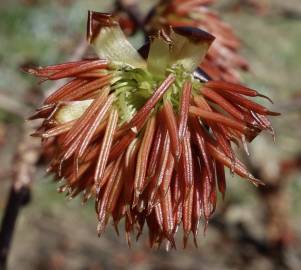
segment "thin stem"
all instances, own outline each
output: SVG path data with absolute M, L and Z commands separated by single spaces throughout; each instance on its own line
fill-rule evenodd
M 24 186 L 20 188 L 16 188 L 16 185 L 13 185 L 10 192 L 2 221 L 0 233 L 0 269 L 3 270 L 7 268 L 7 262 L 11 244 L 18 215 L 21 208 L 27 204 L 30 200 L 30 190 L 28 186 Z

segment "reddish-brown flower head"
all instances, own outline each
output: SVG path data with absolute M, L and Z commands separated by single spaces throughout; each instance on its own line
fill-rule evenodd
M 261 184 L 236 157 L 231 146 L 232 142 L 245 145 L 264 130 L 273 131 L 267 115 L 278 115 L 248 98 L 252 97 L 263 96 L 256 91 L 236 84 L 219 81 L 202 81 L 197 78 L 195 71 L 199 63 L 203 58 L 214 37 L 196 28 L 177 28 L 160 31 L 152 40 L 150 47 L 145 53 L 145 60 L 135 51 L 124 37 L 118 25 L 110 15 L 92 12 L 89 17 L 88 36 L 100 58 L 26 70 L 39 77 L 49 80 L 70 79 L 67 83 L 48 97 L 32 119 L 43 118 L 43 124 L 34 135 L 42 138 L 42 143 L 50 160 L 49 171 L 55 174 L 55 179 L 65 181 L 59 190 L 66 193 L 71 198 L 82 192 L 84 201 L 91 197 L 95 198 L 95 207 L 99 223 L 97 232 L 102 233 L 111 217 L 117 229 L 120 220 L 125 218 L 125 231 L 129 242 L 132 233 L 141 234 L 145 223 L 149 228 L 150 246 L 159 245 L 165 240 L 168 248 L 176 246 L 174 238 L 179 226 L 183 226 L 185 247 L 191 232 L 196 240 L 200 217 L 208 221 L 215 210 L 218 190 L 224 195 L 226 188 L 225 167 L 256 185 Z

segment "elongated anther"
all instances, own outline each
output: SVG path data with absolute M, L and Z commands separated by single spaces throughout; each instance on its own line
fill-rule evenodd
M 257 91 L 241 85 L 223 81 L 208 81 L 205 85 L 205 86 L 215 90 L 222 91 L 227 91 L 237 93 L 248 96 L 252 97 L 256 97 L 257 96 L 262 97 L 268 100 L 272 103 L 274 102 L 268 97 L 257 92 Z
M 198 120 L 196 117 L 192 117 L 191 119 L 190 117 L 190 124 L 191 124 L 193 128 L 192 137 L 198 149 L 203 160 L 203 162 L 210 178 L 213 178 L 212 167 L 211 157 L 207 146 L 207 142 L 206 138 L 205 133 Z
M 191 147 L 190 140 L 190 135 L 188 132 L 184 138 L 182 145 L 183 145 L 182 149 L 182 153 L 181 157 L 183 165 L 183 176 L 187 187 L 191 187 L 193 183 L 193 160 Z
M 172 235 L 174 226 L 174 219 L 173 215 L 171 198 L 171 194 L 170 190 L 165 194 L 162 193 L 158 196 L 160 196 L 160 203 L 162 211 L 163 219 L 163 230 L 167 239 L 171 242 L 174 247 L 175 245 L 175 243 Z
M 47 130 L 46 132 L 40 134 L 41 137 L 45 139 L 57 136 L 67 132 L 71 129 L 75 122 L 75 120 L 68 122 L 57 126 Z
M 187 81 L 186 81 L 182 89 L 181 99 L 179 117 L 179 125 L 178 132 L 179 140 L 182 141 L 185 135 L 187 128 L 187 122 L 189 110 L 189 105 L 191 96 L 192 86 L 191 82 Z
M 84 64 L 89 62 L 92 60 L 81 60 L 79 61 L 73 61 L 60 64 L 53 65 L 41 67 L 35 68 L 36 70 L 41 71 L 45 70 L 50 71 L 55 71 L 64 70 L 78 66 L 82 64 Z M 31 68 L 26 68 L 23 70 L 27 71 L 29 69 L 33 69 Z
M 103 68 L 107 67 L 108 63 L 108 61 L 106 60 L 96 60 L 94 61 L 90 61 L 86 63 L 60 71 L 53 74 L 48 77 L 49 80 L 56 80 L 61 79 L 67 77 L 71 77 L 84 72 L 94 69 L 99 68 Z
M 93 93 L 97 90 L 101 90 L 109 84 L 111 77 L 110 75 L 106 75 L 108 76 L 98 79 L 94 80 L 91 82 L 86 83 L 71 90 L 73 91 L 69 93 L 67 93 L 62 97 L 59 99 L 66 101 L 88 99 L 87 96 L 89 95 L 93 95 Z
M 178 135 L 178 131 L 177 124 L 173 110 L 172 104 L 167 100 L 165 100 L 163 105 L 162 114 L 166 126 L 170 137 L 171 143 L 171 149 L 175 159 L 177 163 L 178 162 L 180 157 L 180 153 L 181 149 L 180 148 L 180 144 Z
M 124 165 L 125 167 L 124 171 L 125 175 L 125 181 L 123 193 L 124 200 L 126 207 L 127 211 L 125 212 L 129 213 L 130 211 L 130 206 L 133 199 L 134 184 L 133 180 L 135 176 L 135 172 L 137 156 L 141 144 L 141 140 L 137 138 L 135 138 L 128 147 L 125 156 L 125 161 Z
M 147 177 L 150 179 L 154 176 L 160 153 L 160 148 L 162 137 L 163 137 L 161 127 L 158 125 L 155 137 L 153 143 L 150 155 L 149 164 L 148 162 Z
M 156 124 L 156 120 L 155 116 L 152 116 L 148 121 L 142 141 L 138 155 L 137 159 L 135 176 L 134 183 L 134 202 L 133 206 L 135 206 L 138 202 L 138 198 L 141 193 L 142 193 L 144 185 L 146 179 L 147 163 L 148 165 L 149 153 L 151 148 L 151 144 L 154 136 Z
M 118 112 L 116 108 L 113 108 L 110 114 L 107 125 L 104 137 L 103 137 L 101 149 L 99 153 L 98 159 L 94 176 L 94 181 L 97 182 L 101 179 L 102 179 L 108 159 L 113 140 L 114 134 L 117 126 L 118 120 Z
M 192 226 L 192 222 L 193 204 L 193 200 L 194 186 L 193 184 L 189 191 L 188 196 L 183 205 L 183 232 L 184 230 L 183 242 L 184 248 L 186 248 L 189 235 L 191 231 Z
M 71 130 L 67 133 L 65 140 L 63 144 L 66 146 L 75 138 L 81 133 L 82 129 L 86 126 L 99 108 L 106 100 L 107 96 L 109 92 L 109 88 L 107 88 L 101 93 L 97 99 L 95 99 L 82 116 L 78 119 L 77 124 L 73 126 Z
M 238 130 L 239 131 L 243 133 L 245 133 L 247 130 L 248 129 L 246 125 L 238 121 L 225 116 L 218 113 L 206 111 L 194 106 L 190 106 L 190 108 L 189 110 L 191 114 L 210 120 L 223 124 Z
M 107 213 L 111 214 L 114 210 L 118 201 L 123 185 L 123 179 L 124 181 L 123 174 L 123 169 L 121 168 L 118 172 L 118 173 L 114 181 L 114 183 L 112 186 L 106 207 L 106 209 Z
M 234 117 L 242 121 L 244 121 L 244 115 L 237 109 L 227 100 L 222 96 L 208 88 L 203 87 L 202 90 L 202 94 L 217 104 L 227 112 Z
M 60 101 L 62 97 L 63 98 L 66 95 L 73 92 L 74 90 L 83 85 L 87 83 L 89 81 L 78 79 L 74 79 L 69 82 L 61 87 L 56 91 L 49 96 L 48 96 L 44 102 L 44 104 L 49 104 Z
M 172 178 L 174 167 L 174 159 L 171 153 L 170 153 L 168 158 L 168 162 L 166 168 L 163 180 L 163 183 L 162 183 L 160 188 L 162 193 L 165 195 L 170 188 L 170 186 Z
M 116 177 L 120 171 L 120 163 L 122 159 L 122 154 L 117 160 L 115 164 L 111 174 L 106 185 L 105 189 L 99 192 L 97 195 L 98 198 L 96 202 L 97 215 L 99 222 L 98 231 L 99 235 L 103 232 L 107 223 L 108 219 L 108 215 L 106 210 L 108 202 L 109 196 L 110 196 L 112 187 L 113 187 L 114 181 Z
M 238 160 L 237 159 L 234 168 L 234 172 L 240 176 L 248 179 L 255 185 L 265 185 L 258 179 L 257 179 L 247 171 L 247 170 L 243 165 L 242 163 L 238 162 Z M 223 153 L 214 146 L 213 145 L 209 143 L 208 145 L 209 149 L 210 152 L 213 157 L 222 163 L 229 168 L 231 168 L 232 164 L 232 161 Z
M 279 116 L 281 114 L 279 113 L 270 111 L 265 107 L 246 98 L 239 94 L 225 91 L 226 92 L 222 92 L 221 94 L 228 99 L 248 109 L 256 112 L 260 114 L 275 116 Z
M 155 203 L 156 197 L 160 186 L 161 186 L 164 176 L 166 169 L 167 164 L 170 150 L 170 138 L 167 130 L 166 129 L 164 136 L 164 137 L 161 143 L 160 152 L 160 156 L 159 163 L 156 169 L 156 172 L 154 176 L 151 181 L 151 187 L 150 197 L 148 201 L 149 206 L 149 211 L 151 210 Z
M 95 132 L 99 126 L 102 120 L 104 119 L 105 115 L 109 110 L 113 102 L 115 97 L 114 94 L 111 94 L 103 105 L 102 108 L 101 106 L 94 121 L 89 127 L 89 129 L 85 136 L 85 138 L 82 143 L 80 148 L 79 149 L 78 157 L 84 156 L 83 155 L 92 139 Z M 118 119 L 118 115 L 117 117 L 115 115 L 115 119 L 116 118 Z

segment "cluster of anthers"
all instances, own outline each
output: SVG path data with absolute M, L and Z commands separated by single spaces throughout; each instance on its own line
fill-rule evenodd
M 45 80 L 70 79 L 67 83 L 50 95 L 31 119 L 44 118 L 43 124 L 34 135 L 41 137 L 43 146 L 51 160 L 48 172 L 55 173 L 55 179 L 63 181 L 63 185 L 58 189 L 72 198 L 82 192 L 84 201 L 95 196 L 95 206 L 99 223 L 98 230 L 99 234 L 103 233 L 111 216 L 117 232 L 120 220 L 124 219 L 126 236 L 129 243 L 131 234 L 141 235 L 144 225 L 148 225 L 150 246 L 157 246 L 166 240 L 167 248 L 176 248 L 174 236 L 182 223 L 185 247 L 190 234 L 194 235 L 195 245 L 201 216 L 207 223 L 215 209 L 218 189 L 223 196 L 226 189 L 225 168 L 257 185 L 262 183 L 250 174 L 245 166 L 236 158 L 230 143 L 245 145 L 264 130 L 274 133 L 267 116 L 277 114 L 247 98 L 250 97 L 265 97 L 256 91 L 240 85 L 206 79 L 198 67 L 214 39 L 213 36 L 197 28 L 181 27 L 162 29 L 152 37 L 150 43 L 137 52 L 126 39 L 116 20 L 110 15 L 90 11 L 88 23 L 88 40 L 94 47 L 99 58 L 66 63 L 47 67 L 30 68 L 26 71 Z
M 246 60 L 239 54 L 240 42 L 230 26 L 221 19 L 218 14 L 209 8 L 216 0 L 163 0 L 149 13 L 146 24 L 146 29 L 149 33 L 153 33 L 162 27 L 170 25 L 174 27 L 181 26 L 198 27 L 214 35 L 216 39 L 208 51 L 204 60 L 200 63 L 200 67 L 214 80 L 223 80 L 228 82 L 239 83 L 240 79 L 239 70 L 248 70 L 249 66 Z

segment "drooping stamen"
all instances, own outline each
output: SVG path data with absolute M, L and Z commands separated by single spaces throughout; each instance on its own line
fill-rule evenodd
M 44 104 L 49 104 L 59 102 L 64 96 L 69 94 L 79 87 L 80 87 L 88 82 L 87 80 L 78 79 L 74 79 L 64 85 L 49 96 L 44 102 Z
M 238 130 L 239 131 L 243 133 L 247 132 L 248 129 L 246 125 L 238 121 L 225 116 L 218 113 L 206 111 L 194 106 L 190 106 L 189 112 L 193 115 L 220 123 L 228 126 Z
M 230 145 L 228 141 L 227 136 L 228 132 L 226 132 L 225 127 L 221 124 L 217 124 L 213 121 L 209 120 L 206 120 L 205 123 L 207 123 L 210 127 L 212 131 L 214 136 L 218 142 L 221 146 L 223 150 L 233 161 L 234 163 L 234 154 Z M 214 112 L 214 111 L 207 102 L 204 97 L 200 96 L 194 96 L 194 101 L 199 108 L 210 112 Z
M 122 166 L 120 166 L 119 171 L 116 177 L 112 186 L 106 207 L 106 212 L 109 214 L 111 214 L 115 208 L 118 200 L 124 183 L 124 179 L 123 174 L 124 172 Z
M 211 129 L 218 145 L 220 146 L 223 151 L 232 161 L 233 165 L 232 167 L 233 167 L 235 162 L 235 156 L 233 151 L 231 147 L 230 141 L 227 139 L 226 135 L 220 127 L 221 126 L 213 125 L 215 126 L 210 126 Z M 231 172 L 233 172 L 233 168 L 231 170 Z
M 113 162 L 109 163 L 106 167 L 102 178 L 100 178 L 100 179 L 96 184 L 96 192 L 99 192 L 102 187 L 106 184 L 110 177 L 114 168 L 115 164 L 115 162 Z M 100 198 L 96 198 L 97 200 Z
M 248 179 L 255 185 L 261 185 L 263 184 L 260 180 L 255 178 L 254 176 L 250 174 L 242 163 L 237 160 L 236 160 L 234 168 L 234 172 L 240 176 Z M 222 163 L 229 168 L 231 168 L 232 164 L 231 160 L 219 150 L 214 146 L 210 143 L 208 143 L 208 148 L 210 153 L 214 158 Z
M 78 156 L 79 158 L 82 157 L 88 146 L 93 136 L 99 125 L 104 118 L 106 113 L 108 112 L 115 98 L 115 94 L 111 94 L 103 105 L 102 107 L 101 105 L 99 112 L 98 112 L 96 117 L 92 124 L 89 127 L 89 129 L 84 138 L 78 152 Z
M 210 218 L 212 214 L 213 210 L 213 208 L 210 201 L 210 195 L 212 191 L 211 181 L 209 176 L 207 170 L 202 170 L 201 173 L 201 181 L 202 185 L 201 185 L 202 205 L 204 217 L 207 223 Z
M 92 61 L 93 60 L 84 60 L 80 61 L 68 62 L 66 63 L 49 66 L 34 68 L 30 67 L 26 68 L 28 67 L 23 68 L 24 71 L 35 76 L 40 77 L 47 77 L 56 72 L 69 69 Z
M 63 134 L 69 131 L 72 127 L 76 121 L 77 120 L 73 120 L 69 122 L 67 122 L 63 124 L 58 125 L 50 129 L 49 129 L 43 133 L 40 134 L 40 135 L 43 139 L 47 139 L 53 137 Z
M 149 196 L 150 196 L 148 200 L 148 212 L 150 212 L 155 203 L 157 192 L 159 188 L 162 183 L 166 168 L 170 149 L 170 138 L 167 130 L 166 130 L 161 143 L 160 152 L 160 157 L 156 172 L 154 176 L 151 181 L 150 186 L 151 184 L 150 191 L 151 189 Z
M 161 204 L 157 204 L 154 208 L 155 215 L 157 223 L 160 229 L 160 231 L 163 231 L 163 216 Z
M 157 163 L 158 163 L 160 151 L 160 147 L 162 138 L 162 130 L 159 124 L 158 125 L 155 137 L 153 142 L 152 149 L 150 155 L 149 164 L 148 162 L 147 177 L 150 179 L 154 176 L 156 168 Z
M 152 116 L 148 121 L 142 141 L 138 155 L 137 160 L 135 176 L 134 181 L 134 191 L 135 189 L 133 206 L 134 206 L 138 203 L 138 199 L 143 190 L 144 185 L 145 187 L 146 174 L 149 156 L 149 154 L 155 131 L 156 124 L 156 120 L 155 116 Z
M 172 183 L 172 199 L 173 209 L 174 215 L 175 225 L 177 225 L 181 222 L 182 214 L 181 207 L 181 202 L 182 204 L 183 200 L 181 200 L 182 195 L 181 192 L 181 186 L 179 174 L 175 174 Z M 177 212 L 179 211 L 180 213 Z
M 73 170 L 72 170 L 70 175 L 67 175 L 68 183 L 68 185 L 72 188 L 76 187 L 76 185 L 84 174 L 84 172 L 85 174 L 90 167 L 91 165 L 91 163 L 85 163 L 87 164 L 83 164 L 79 169 L 79 170 L 76 175 Z
M 63 163 L 63 162 L 67 160 L 73 155 L 80 145 L 82 137 L 83 137 L 88 130 L 88 126 L 85 126 L 81 131 L 78 136 L 78 137 L 73 140 L 68 146 L 66 146 L 65 150 L 63 153 L 62 157 L 60 158 L 59 169 L 59 176 L 61 176 L 62 169 Z M 78 169 L 76 166 L 76 170 Z M 72 131 L 72 128 L 71 129 Z
M 116 108 L 112 108 L 108 121 L 105 133 L 102 142 L 101 150 L 100 150 L 99 154 L 95 171 L 94 178 L 95 183 L 97 183 L 102 179 L 107 163 L 114 136 L 118 121 L 118 111 Z
M 191 117 L 190 120 L 190 124 L 193 128 L 192 137 L 194 141 L 197 146 L 202 158 L 206 168 L 211 179 L 213 176 L 211 164 L 211 158 L 209 152 L 209 151 L 207 148 L 206 139 L 205 141 L 204 131 L 203 131 L 197 118 L 195 117 Z
M 193 183 L 193 162 L 191 146 L 190 141 L 190 134 L 188 133 L 186 133 L 182 145 L 182 152 L 181 156 L 182 164 L 183 176 L 184 180 L 189 192 L 189 187 L 191 187 Z
M 218 91 L 227 91 L 237 93 L 248 96 L 253 97 L 258 97 L 256 96 L 262 97 L 268 100 L 272 103 L 274 102 L 268 97 L 259 93 L 255 90 L 245 87 L 241 85 L 223 81 L 208 81 L 205 85 L 205 86 Z
M 191 231 L 192 225 L 192 219 L 193 207 L 193 203 L 194 183 L 191 187 L 187 187 L 185 188 L 189 189 L 187 198 L 186 199 L 184 202 L 183 207 L 183 229 L 184 233 L 183 244 L 184 248 L 186 248 L 189 235 Z
M 175 246 L 175 242 L 173 236 L 174 221 L 173 216 L 172 206 L 171 197 L 171 193 L 169 189 L 166 195 L 162 193 L 158 196 L 160 196 L 160 202 L 162 210 L 163 220 L 163 231 L 166 237 L 171 243 L 174 248 Z
M 175 159 L 177 163 L 180 157 L 180 145 L 179 141 L 177 124 L 173 110 L 172 104 L 167 100 L 165 100 L 163 105 L 162 114 L 162 118 L 163 118 L 168 131 L 171 142 L 171 149 Z
M 111 77 L 111 75 L 106 75 L 105 77 L 98 79 L 92 81 L 76 87 L 71 90 L 73 91 L 67 91 L 71 93 L 65 93 L 64 96 L 61 96 L 60 99 L 61 100 L 67 101 L 82 100 L 88 99 L 88 95 L 94 92 L 94 91 L 104 89 L 104 87 L 108 85 L 110 81 Z
M 140 145 L 141 141 L 137 138 L 132 141 L 132 142 L 127 149 L 125 156 L 125 165 L 124 163 L 125 169 L 125 181 L 123 194 L 125 203 L 127 207 L 127 214 L 129 214 L 130 210 L 129 205 L 130 207 L 132 201 L 134 188 L 134 182 L 133 180 L 135 176 L 135 172 L 137 157 L 138 152 L 140 148 Z
M 99 96 L 97 99 L 95 99 L 82 116 L 78 119 L 77 124 L 73 126 L 66 136 L 65 141 L 63 145 L 66 146 L 75 138 L 78 136 L 78 135 L 91 119 L 95 113 L 98 108 L 105 102 L 110 89 L 107 86 Z
M 165 195 L 170 188 L 170 186 L 172 178 L 174 167 L 175 164 L 174 159 L 171 153 L 170 152 L 168 159 L 168 161 L 165 172 L 163 179 L 163 181 L 160 188 L 162 193 Z
M 189 110 L 189 104 L 191 96 L 192 86 L 191 82 L 187 81 L 186 81 L 183 86 L 182 91 L 179 115 L 179 124 L 178 133 L 179 141 L 182 141 L 185 135 L 187 128 L 187 122 Z
M 199 224 L 202 213 L 201 189 L 201 166 L 199 161 L 197 158 L 194 163 L 194 176 L 195 174 L 194 181 L 194 187 L 193 204 L 192 223 L 192 227 L 191 229 L 193 233 L 195 247 L 198 247 L 197 238 L 198 231 L 199 227 Z
M 238 110 L 229 102 L 227 100 L 217 93 L 208 88 L 203 87 L 202 90 L 202 94 L 217 104 L 227 112 L 234 117 L 242 121 L 244 121 L 244 115 Z
M 98 235 L 100 236 L 103 232 L 105 228 L 106 224 L 108 220 L 108 214 L 106 210 L 108 202 L 109 197 L 111 193 L 111 190 L 114 184 L 115 180 L 117 176 L 123 172 L 120 169 L 120 164 L 123 157 L 123 155 L 120 155 L 116 162 L 113 170 L 109 178 L 104 190 L 99 192 L 97 195 L 98 199 L 96 202 L 96 206 L 98 217 L 99 222 L 97 230 L 98 230 Z
M 106 68 L 108 65 L 108 61 L 106 60 L 94 60 L 96 61 L 91 61 L 60 71 L 57 72 L 48 76 L 47 79 L 50 80 L 58 80 L 63 78 L 75 76 L 75 75 L 89 71 L 94 69 L 98 69 Z
M 280 114 L 280 113 L 269 111 L 268 109 L 261 105 L 257 103 L 253 102 L 239 94 L 235 93 L 227 92 L 229 91 L 225 91 L 221 93 L 224 97 L 231 101 L 248 109 L 256 112 L 260 114 L 275 116 L 279 116 Z
M 263 127 L 264 129 L 268 129 L 270 131 L 274 138 L 275 140 L 275 133 L 271 123 L 267 117 L 263 115 L 258 114 L 252 111 L 251 110 L 251 114 L 257 123 Z

